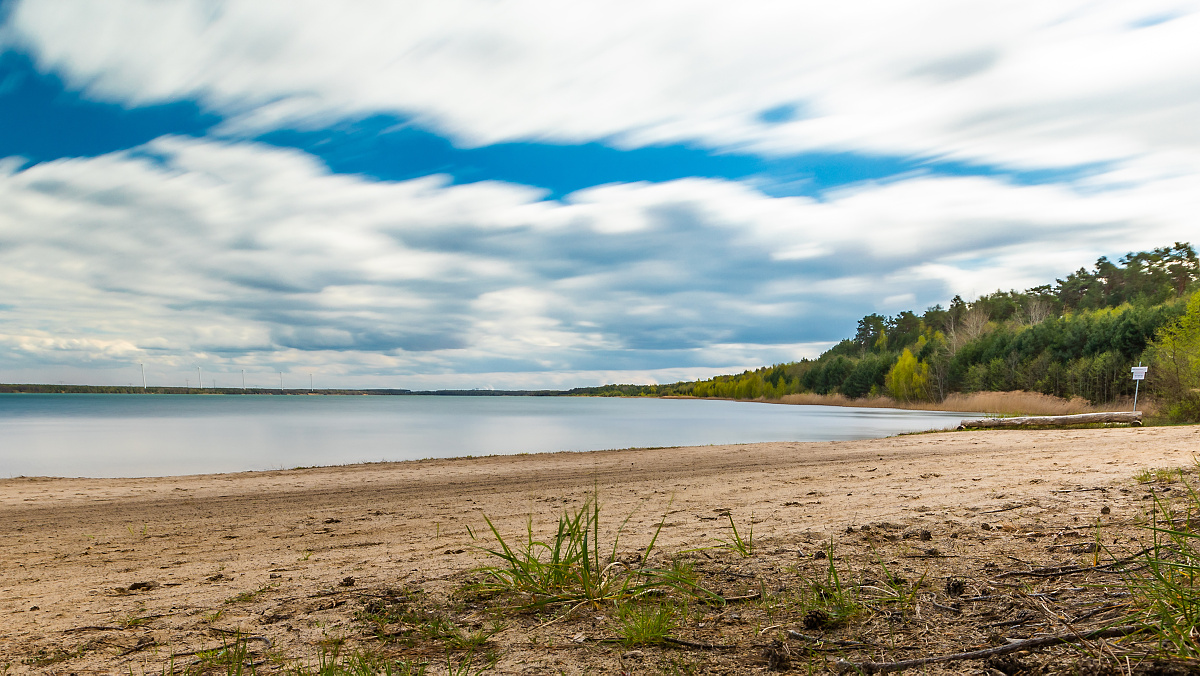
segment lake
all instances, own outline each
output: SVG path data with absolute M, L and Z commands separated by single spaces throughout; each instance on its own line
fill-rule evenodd
M 971 414 L 846 407 L 775 405 L 733 401 L 556 397 L 169 395 L 39 394 L 0 394 L 0 476 L 119 477 L 164 476 L 462 456 L 780 441 L 819 441 L 876 438 L 906 432 L 953 427 Z

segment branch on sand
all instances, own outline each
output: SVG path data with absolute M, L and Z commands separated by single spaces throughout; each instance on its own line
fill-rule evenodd
M 871 674 L 885 673 L 920 667 L 931 664 L 965 660 L 982 659 L 1019 651 L 1062 644 L 1084 642 L 1097 639 L 1124 637 L 1143 631 L 1146 627 L 1139 625 L 1129 625 L 1095 630 L 1083 633 L 1064 634 L 1027 639 L 988 649 L 931 657 L 892 662 L 851 662 L 839 659 L 836 665 L 841 673 L 856 672 Z

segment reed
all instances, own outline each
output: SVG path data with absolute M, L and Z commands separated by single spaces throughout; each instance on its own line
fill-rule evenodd
M 838 394 L 823 395 L 812 393 L 788 394 L 774 402 L 783 404 L 802 405 L 846 406 L 872 408 L 895 408 L 913 410 L 953 411 L 1010 415 L 1064 415 L 1130 409 L 1132 402 L 1121 400 L 1106 405 L 1096 406 L 1079 397 L 1065 399 L 1039 393 L 1022 391 L 990 392 L 953 393 L 940 402 L 922 401 L 902 402 L 883 396 L 854 399 Z M 1142 399 L 1140 409 L 1148 415 L 1154 415 L 1156 410 L 1152 402 Z
M 1156 641 L 1161 652 L 1171 657 L 1195 660 L 1200 654 L 1195 638 L 1200 629 L 1200 495 L 1192 482 L 1184 478 L 1184 472 L 1176 470 L 1184 486 L 1183 495 L 1178 499 L 1162 498 L 1156 492 L 1150 520 L 1144 527 L 1149 531 L 1151 544 L 1137 561 L 1138 565 L 1127 569 L 1125 584 L 1139 612 L 1139 622 Z

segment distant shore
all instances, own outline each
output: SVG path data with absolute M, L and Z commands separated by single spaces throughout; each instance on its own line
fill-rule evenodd
M 839 394 L 792 393 L 779 399 L 727 400 L 792 405 L 806 405 L 939 411 L 1009 415 L 1064 415 L 1119 410 L 1131 410 L 1132 400 L 1125 398 L 1107 405 L 1094 405 L 1079 397 L 1068 400 L 1033 392 L 1000 392 L 952 393 L 941 401 L 900 401 L 884 396 L 849 398 Z M 413 390 L 393 388 L 358 389 L 199 388 L 30 384 L 0 384 L 0 394 L 130 394 L 251 395 L 294 396 L 462 396 L 485 397 L 522 396 L 553 397 L 580 396 L 603 396 L 571 390 Z M 1152 418 L 1158 413 L 1154 400 L 1144 396 L 1139 403 L 1139 409 Z M 621 397 L 630 398 L 696 399 L 699 398 L 672 395 L 660 397 Z
M 152 394 L 223 395 L 249 395 L 300 396 L 316 395 L 333 396 L 569 396 L 571 391 L 545 390 L 490 390 L 482 389 L 460 390 L 413 390 L 397 388 L 332 389 L 328 388 L 274 388 L 252 387 L 215 388 L 138 386 L 105 386 L 50 384 L 0 384 L 0 394 L 130 394 L 137 395 Z

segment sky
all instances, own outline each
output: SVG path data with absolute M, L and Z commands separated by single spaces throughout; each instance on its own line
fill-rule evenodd
M 442 0 L 395 2 L 81 0 L 65 3 L 0 0 L 0 382 L 140 384 L 142 364 L 150 385 L 240 386 L 242 371 L 251 386 L 332 387 L 539 389 L 691 379 L 814 356 L 853 332 L 857 319 L 1046 283 L 1107 257 L 1200 238 L 1200 2 L 1106 1 L 723 2 Z

